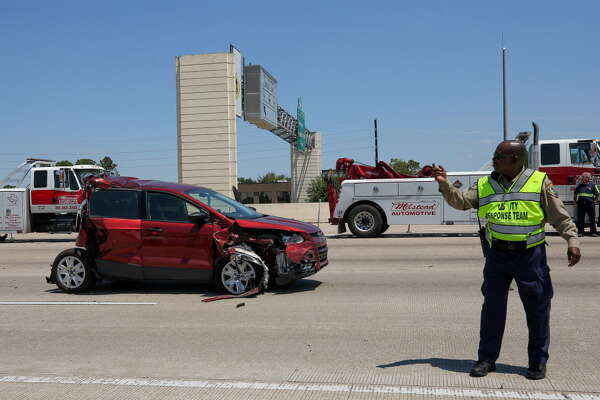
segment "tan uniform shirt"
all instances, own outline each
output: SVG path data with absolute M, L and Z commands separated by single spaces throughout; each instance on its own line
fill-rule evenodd
M 541 203 L 542 208 L 545 214 L 545 222 L 550 223 L 556 230 L 568 243 L 568 247 L 579 247 L 579 241 L 577 235 L 577 228 L 565 208 L 563 203 L 558 196 L 550 179 L 546 178 L 544 181 Z M 439 190 L 442 194 L 444 198 L 452 207 L 462 210 L 473 208 L 478 209 L 479 203 L 477 184 L 461 192 L 447 181 L 439 184 Z M 501 175 L 497 181 L 506 188 L 519 178 L 523 171 L 510 181 Z

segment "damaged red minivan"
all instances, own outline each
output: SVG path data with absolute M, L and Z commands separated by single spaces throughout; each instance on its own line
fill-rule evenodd
M 202 187 L 126 177 L 92 177 L 87 182 L 84 203 L 81 208 L 80 229 L 76 247 L 61 252 L 54 261 L 48 281 L 66 292 L 74 293 L 88 291 L 97 280 L 179 280 L 199 282 L 214 282 L 218 288 L 232 295 L 239 295 L 253 289 L 265 289 L 271 285 L 282 285 L 313 274 L 328 264 L 326 239 L 319 227 L 294 220 L 264 215 L 217 192 Z

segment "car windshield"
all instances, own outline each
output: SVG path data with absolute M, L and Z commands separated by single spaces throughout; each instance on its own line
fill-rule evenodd
M 80 183 L 81 187 L 83 187 L 85 183 L 85 179 L 89 177 L 90 176 L 98 176 L 105 172 L 104 171 L 100 169 L 74 169 L 74 173 L 75 172 Z
M 255 219 L 263 216 L 263 214 L 258 213 L 253 209 L 246 206 L 217 192 L 207 189 L 195 188 L 185 191 L 185 193 L 213 209 L 228 217 L 235 219 Z

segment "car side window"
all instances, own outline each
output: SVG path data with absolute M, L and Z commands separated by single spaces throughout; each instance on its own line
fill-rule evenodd
M 170 194 L 155 192 L 147 192 L 147 210 L 149 219 L 155 221 L 179 222 L 190 223 L 189 215 L 200 213 L 208 214 L 206 211 L 184 200 Z
M 209 213 L 205 210 L 190 203 L 189 202 L 185 202 L 186 207 L 188 215 L 189 216 L 195 215 L 202 214 L 209 216 Z
M 129 219 L 139 219 L 139 192 L 135 191 L 117 190 L 101 190 L 93 192 L 90 201 L 90 216 L 95 217 Z

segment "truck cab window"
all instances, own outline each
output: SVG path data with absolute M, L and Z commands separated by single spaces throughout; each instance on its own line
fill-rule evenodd
M 557 143 L 549 143 L 545 144 L 541 144 L 540 149 L 541 165 L 553 165 L 560 164 L 560 145 Z
M 592 162 L 591 157 L 591 143 L 570 143 L 569 146 L 571 164 L 584 164 Z
M 76 178 L 75 175 L 72 170 L 69 170 L 68 173 L 68 185 L 70 190 L 78 191 L 79 190 L 79 186 Z
M 34 188 L 46 188 L 47 186 L 47 171 L 35 171 L 34 174 Z
M 66 187 L 65 182 L 66 179 L 64 170 L 55 170 L 53 176 L 54 174 L 54 188 L 64 188 Z

